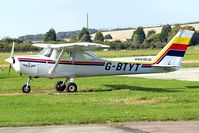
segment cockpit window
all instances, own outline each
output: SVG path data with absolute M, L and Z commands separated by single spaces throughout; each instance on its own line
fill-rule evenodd
M 45 57 L 50 57 L 53 51 L 53 49 L 51 48 L 45 48 L 38 54 L 40 55 L 47 56 Z
M 98 58 L 95 54 L 89 51 L 81 51 L 83 52 L 77 51 L 79 52 L 75 51 L 75 52 L 64 51 L 64 52 L 61 58 L 59 59 L 64 60 L 93 60 L 97 58 Z M 48 57 L 54 59 L 58 59 L 60 54 L 62 50 L 60 49 L 45 48 L 38 54 L 40 55 L 44 55 L 42 56 Z
M 50 49 L 50 48 L 46 50 L 44 54 L 44 56 L 49 57 L 51 56 L 53 49 Z

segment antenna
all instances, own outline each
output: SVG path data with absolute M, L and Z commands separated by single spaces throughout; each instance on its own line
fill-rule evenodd
M 87 18 L 87 29 L 89 32 L 89 23 L 88 12 L 86 16 Z

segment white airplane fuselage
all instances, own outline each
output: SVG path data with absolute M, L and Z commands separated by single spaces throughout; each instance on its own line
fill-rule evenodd
M 48 72 L 54 67 L 56 60 L 55 60 L 37 55 L 33 56 L 15 56 L 14 58 L 15 62 L 13 65 L 14 68 L 17 72 L 28 75 L 32 77 L 43 77 L 52 78 L 61 77 L 66 78 L 84 77 L 93 76 L 114 75 L 136 74 L 149 73 L 162 73 L 169 72 L 177 70 L 178 69 L 170 68 L 166 68 L 147 66 L 142 64 L 136 63 L 137 64 L 131 63 L 122 62 L 114 61 L 118 59 L 106 59 L 98 58 L 93 60 L 77 61 L 79 60 L 72 61 L 74 60 L 61 60 L 55 72 L 51 74 Z M 120 59 L 119 57 L 118 60 Z

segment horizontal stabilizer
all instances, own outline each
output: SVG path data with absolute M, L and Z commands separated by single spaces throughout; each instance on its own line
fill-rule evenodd
M 178 68 L 180 66 L 168 65 L 163 65 L 155 64 L 151 66 L 155 67 L 166 68 Z

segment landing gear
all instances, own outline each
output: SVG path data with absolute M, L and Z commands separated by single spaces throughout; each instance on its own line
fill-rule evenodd
M 70 93 L 71 92 L 77 92 L 77 85 L 76 84 L 71 82 L 71 83 L 68 84 L 66 90 L 66 91 Z
M 55 88 L 57 92 L 63 92 L 65 90 L 66 86 L 63 82 L 64 81 L 58 81 L 56 84 Z
M 71 78 L 69 83 L 66 85 L 66 82 L 70 79 L 67 78 L 64 82 L 62 81 L 58 81 L 55 87 L 56 91 L 59 92 L 63 92 L 66 88 L 66 90 L 68 93 L 77 92 L 77 86 L 74 82 L 74 80 L 75 79 Z
M 29 84 L 32 79 L 32 77 L 29 77 L 27 83 L 22 86 L 22 88 L 21 88 L 23 93 L 29 93 L 31 90 L 31 88 Z
M 22 92 L 25 93 L 29 93 L 31 91 L 31 87 L 28 85 L 24 84 L 21 89 L 22 89 Z
M 74 82 L 74 79 L 72 78 L 70 78 L 70 82 L 66 85 L 66 84 L 69 79 L 67 77 L 65 81 L 58 81 L 55 86 L 56 91 L 61 93 L 62 92 L 65 90 L 69 93 L 77 92 L 77 86 Z M 30 84 L 29 86 L 31 79 L 32 81 L 32 77 L 30 76 L 27 81 L 27 83 L 23 85 L 21 89 L 23 93 L 29 93 L 31 90 Z

